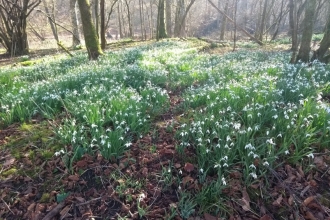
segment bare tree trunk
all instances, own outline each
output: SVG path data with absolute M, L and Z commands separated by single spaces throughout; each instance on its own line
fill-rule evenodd
M 74 47 L 80 44 L 81 39 L 80 38 L 78 22 L 76 10 L 76 6 L 77 0 L 70 0 L 70 10 L 71 20 L 73 36 L 72 39 L 72 47 Z
M 220 40 L 224 40 L 224 38 L 227 26 L 227 17 L 224 15 L 222 15 L 222 20 L 220 34 Z M 227 13 L 229 5 L 229 0 L 226 0 L 225 6 L 224 13 Z M 219 15 L 221 15 L 220 12 Z
M 238 0 L 235 0 L 234 13 L 234 45 L 233 50 L 234 52 L 236 48 L 237 32 L 237 19 L 236 21 L 237 17 L 237 8 Z
M 90 7 L 89 0 L 78 0 L 79 7 L 81 15 L 82 22 L 85 41 L 86 48 L 88 52 L 88 56 L 90 60 L 94 60 L 98 59 L 99 56 L 103 54 L 101 49 L 99 43 L 96 31 L 92 21 L 92 17 Z
M 118 23 L 119 29 L 120 38 L 123 38 L 122 22 L 121 20 L 120 5 L 119 3 L 117 6 Z
M 95 12 L 95 24 L 96 32 L 99 38 L 99 0 L 94 0 L 95 2 L 95 10 L 94 8 Z
M 195 1 L 196 0 L 191 0 L 186 9 L 184 0 L 178 0 L 177 5 L 176 13 L 175 18 L 175 22 L 174 35 L 177 37 L 184 37 L 185 35 L 186 18 L 190 9 Z
M 258 39 L 261 41 L 263 41 L 263 37 L 265 26 L 266 18 L 267 14 L 268 4 L 269 0 L 263 0 L 265 1 L 264 4 L 261 20 L 260 25 L 260 29 L 259 29 L 260 31 Z
M 295 62 L 298 48 L 298 38 L 297 34 L 298 30 L 298 25 L 296 9 L 297 9 L 296 0 L 289 0 L 289 9 L 290 7 L 289 15 L 289 19 L 290 29 L 292 40 L 292 44 L 291 48 L 292 52 L 292 55 L 290 63 L 294 63 Z
M 131 19 L 131 15 L 130 8 L 129 4 L 127 0 L 125 0 L 125 2 L 127 9 L 127 17 L 128 21 L 129 33 L 129 37 L 132 38 L 134 36 L 133 31 L 132 23 Z
M 44 4 L 44 8 L 47 15 L 48 20 L 54 37 L 57 43 L 58 41 L 59 43 L 59 39 L 57 31 L 55 16 L 54 7 L 55 9 L 54 1 L 52 1 L 51 12 L 50 11 L 47 0 L 45 0 L 43 2 Z
M 299 51 L 296 60 L 296 62 L 300 60 L 303 62 L 309 62 L 310 58 L 309 59 L 309 55 L 311 48 L 311 46 L 310 48 L 313 33 L 314 21 L 315 12 L 317 0 L 308 0 L 307 3 L 305 11 L 305 16 L 302 26 L 303 24 L 303 29 L 302 38 Z
M 105 0 L 100 0 L 100 33 L 101 45 L 101 49 L 104 50 L 106 45 L 105 28 Z
M 166 7 L 165 5 L 166 9 L 165 8 L 166 12 L 166 31 L 168 36 L 171 37 L 172 35 L 172 22 L 171 18 L 172 14 L 172 0 L 166 0 Z
M 140 29 L 141 33 L 141 40 L 144 40 L 144 31 L 143 33 L 144 28 L 142 27 L 144 27 L 144 23 L 143 10 L 142 0 L 139 0 L 139 4 L 140 20 L 140 25 L 141 31 Z
M 164 0 L 159 0 L 158 7 L 157 25 L 157 33 L 156 37 L 157 41 L 160 39 L 165 38 L 167 37 L 165 25 L 165 4 Z

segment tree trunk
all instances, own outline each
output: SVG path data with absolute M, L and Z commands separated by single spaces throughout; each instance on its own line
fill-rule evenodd
M 172 0 L 166 0 L 166 4 L 165 8 L 166 14 L 166 31 L 168 36 L 171 37 L 172 35 L 172 18 L 171 20 L 172 12 L 172 7 L 171 3 L 172 5 Z
M 263 37 L 265 26 L 266 19 L 268 6 L 268 1 L 270 0 L 264 0 L 264 5 L 261 19 L 260 26 L 259 31 L 260 29 L 259 37 L 257 38 L 261 41 L 263 41 Z
M 100 31 L 101 45 L 101 49 L 104 50 L 106 45 L 105 28 L 105 0 L 100 0 Z
M 118 4 L 117 7 L 118 23 L 119 29 L 120 38 L 124 38 L 123 37 L 122 25 L 121 18 L 120 14 L 121 16 L 120 11 L 120 4 Z
M 129 4 L 127 0 L 125 0 L 125 2 L 127 9 L 127 17 L 128 21 L 129 33 L 129 37 L 132 38 L 133 38 L 134 34 L 133 35 L 133 30 L 131 17 L 131 13 Z
M 50 11 L 47 1 L 47 0 L 42 1 L 44 2 L 44 8 L 47 15 L 48 20 L 54 37 L 57 43 L 58 41 L 59 43 L 59 38 L 58 36 L 55 18 L 54 9 L 55 6 L 53 2 L 52 8 L 50 13 Z
M 157 33 L 156 38 L 158 42 L 159 39 L 166 38 L 167 38 L 166 30 L 165 25 L 165 4 L 164 0 L 159 0 L 158 8 L 157 25 Z
M 81 44 L 80 40 L 81 42 L 79 31 L 78 19 L 77 17 L 76 6 L 77 0 L 70 0 L 70 11 L 72 27 L 73 36 L 72 37 L 72 47 L 74 47 Z
M 302 26 L 303 24 L 303 29 L 302 38 L 299 51 L 296 60 L 296 62 L 300 60 L 303 62 L 309 62 L 310 60 L 309 55 L 311 48 L 310 46 L 312 38 L 313 33 L 314 21 L 315 12 L 317 0 L 308 0 L 307 3 L 305 11 L 305 16 Z
M 79 7 L 81 15 L 82 22 L 85 41 L 86 48 L 88 52 L 88 56 L 90 60 L 96 60 L 99 56 L 103 54 L 101 49 L 99 43 L 96 31 L 92 21 L 92 17 L 90 7 L 89 0 L 78 0 Z
M 289 22 L 291 35 L 292 41 L 291 49 L 292 51 L 292 55 L 290 63 L 295 63 L 298 47 L 298 38 L 297 34 L 298 30 L 297 11 L 296 13 L 297 7 L 296 0 L 289 0 Z
M 143 7 L 142 0 L 139 0 L 139 5 L 140 21 L 140 25 L 141 31 L 140 29 L 141 33 L 141 40 L 144 40 L 144 20 L 143 11 Z
M 222 15 L 222 20 L 220 34 L 220 39 L 221 41 L 224 40 L 226 30 L 227 24 L 227 17 L 224 15 Z M 229 0 L 226 0 L 225 6 L 224 13 L 227 13 L 229 5 Z M 219 15 L 221 15 L 220 12 Z
M 322 62 L 329 62 L 329 61 L 325 56 L 325 55 L 329 49 L 330 45 L 330 3 L 329 5 L 328 16 L 327 21 L 324 32 L 324 35 L 320 43 L 320 47 L 315 51 L 313 55 L 312 60 L 318 59 L 319 60 Z
M 174 35 L 177 37 L 183 37 L 185 36 L 186 18 L 190 9 L 195 1 L 196 0 L 191 0 L 186 9 L 184 0 L 178 0 L 176 13 L 175 18 L 175 26 Z

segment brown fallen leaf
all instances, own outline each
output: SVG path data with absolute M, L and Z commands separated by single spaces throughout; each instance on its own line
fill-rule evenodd
M 242 206 L 243 210 L 248 211 L 250 211 L 251 210 L 250 205 L 250 199 L 248 194 L 246 190 L 246 187 L 244 187 L 242 191 L 242 202 L 243 202 Z
M 189 182 L 192 182 L 190 183 L 194 182 L 194 179 L 192 177 L 188 176 L 184 177 L 182 181 L 183 185 L 185 185 Z
M 192 172 L 194 169 L 194 165 L 190 163 L 185 163 L 184 170 L 188 172 Z
M 288 200 L 288 203 L 291 207 L 293 205 L 294 199 L 292 195 L 291 194 Z
M 303 203 L 306 207 L 309 203 L 311 203 L 315 198 L 315 196 L 311 196 L 307 198 L 306 198 Z
M 78 181 L 79 180 L 79 176 L 77 175 L 71 175 L 67 178 L 71 181 Z
M 313 214 L 309 211 L 307 211 L 305 215 L 305 219 L 312 220 L 317 220 Z

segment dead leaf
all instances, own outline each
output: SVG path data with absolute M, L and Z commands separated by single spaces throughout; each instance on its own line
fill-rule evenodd
M 267 215 L 262 216 L 259 220 L 272 220 L 272 219 L 269 215 L 265 214 Z
M 250 205 L 250 199 L 248 194 L 246 190 L 246 187 L 244 187 L 242 191 L 242 197 L 243 195 L 242 200 L 243 204 L 242 205 L 243 210 L 247 211 L 251 210 Z
M 321 170 L 325 170 L 327 167 L 326 162 L 325 164 L 323 156 L 316 156 L 318 157 L 314 157 L 314 161 L 313 161 L 317 168 Z
M 15 158 L 11 157 L 5 161 L 3 165 L 4 169 L 5 168 L 13 164 L 14 164 L 15 160 L 16 162 Z
M 77 175 L 71 175 L 67 178 L 71 181 L 78 181 L 79 180 L 79 176 Z
M 69 213 L 70 209 L 71 209 L 71 205 L 69 205 L 67 206 L 60 211 L 61 220 L 62 219 L 63 219 L 67 218 L 71 216 Z
M 204 213 L 204 219 L 207 220 L 218 220 L 218 218 L 211 215 L 207 213 Z
M 177 163 L 174 165 L 176 169 L 179 169 L 181 166 L 181 164 Z
M 306 198 L 303 203 L 306 207 L 309 203 L 311 203 L 315 198 L 315 196 L 311 196 L 307 198 Z
M 280 206 L 283 199 L 283 197 L 281 193 L 280 196 L 271 204 L 274 206 Z
M 294 199 L 292 195 L 291 194 L 288 200 L 288 203 L 291 207 L 293 204 Z
M 307 211 L 305 215 L 305 219 L 312 220 L 317 220 L 313 214 L 309 211 Z
M 192 172 L 194 169 L 194 165 L 190 163 L 185 163 L 184 170 L 188 172 Z
M 76 163 L 76 164 L 78 168 L 82 168 L 87 167 L 88 163 L 84 160 L 81 160 Z
M 182 181 L 183 185 L 185 185 L 189 182 L 192 182 L 190 183 L 194 182 L 194 179 L 192 177 L 188 176 L 184 177 Z

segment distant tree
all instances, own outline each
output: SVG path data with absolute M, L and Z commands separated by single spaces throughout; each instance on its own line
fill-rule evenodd
M 171 37 L 172 35 L 172 18 L 171 20 L 172 12 L 172 0 L 166 0 L 165 4 L 166 22 L 166 31 L 168 36 Z
M 36 6 L 37 7 L 41 2 L 41 0 L 0 0 L 0 42 L 5 48 L 8 54 L 13 55 L 11 56 L 29 54 L 29 48 L 26 29 L 27 25 L 27 18 Z
M 301 42 L 298 54 L 295 62 L 297 62 L 300 60 L 303 62 L 309 62 L 310 60 L 311 43 L 313 32 L 315 18 L 315 12 L 317 1 L 318 0 L 307 0 L 307 4 L 305 10 L 305 16 L 303 22 L 303 29 Z
M 52 0 L 50 3 L 52 4 L 49 4 L 49 0 L 43 0 L 43 3 L 46 15 L 48 19 L 49 23 L 50 26 L 54 37 L 57 43 L 59 40 L 57 28 L 55 16 L 55 4 L 56 4 L 54 0 Z
M 81 17 L 83 28 L 85 43 L 88 54 L 90 60 L 96 60 L 102 53 L 102 52 L 97 35 L 95 28 L 92 21 L 92 17 L 91 13 L 89 0 L 78 0 L 79 7 L 81 15 Z

